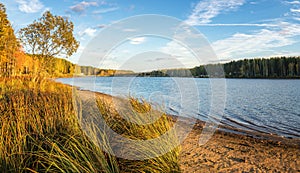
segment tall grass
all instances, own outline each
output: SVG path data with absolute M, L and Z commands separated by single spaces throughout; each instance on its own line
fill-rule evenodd
M 150 104 L 142 100 L 131 98 L 130 97 L 128 102 L 122 100 L 116 101 L 118 106 L 126 110 L 120 110 L 116 111 L 111 108 L 112 106 L 99 99 L 97 101 L 100 112 L 105 121 L 114 131 L 123 136 L 121 139 L 114 139 L 115 143 L 124 142 L 123 138 L 130 139 L 138 141 L 141 140 L 145 141 L 160 138 L 164 134 L 170 131 L 174 124 L 174 120 L 164 113 L 152 108 Z M 179 172 L 178 158 L 180 147 L 177 147 L 178 143 L 175 133 L 170 133 L 167 138 L 147 143 L 136 143 L 127 145 L 125 149 L 120 148 L 119 152 L 127 152 L 126 155 L 132 158 L 141 158 L 138 155 L 141 151 L 146 159 L 138 160 L 133 162 L 125 159 L 118 158 L 120 169 L 126 172 Z M 134 152 L 128 153 L 128 151 L 136 151 Z M 164 147 L 169 146 L 171 147 Z
M 104 153 L 84 135 L 79 126 L 77 118 L 75 115 L 72 100 L 72 94 L 69 87 L 46 80 L 42 80 L 32 81 L 33 78 L 13 78 L 8 79 L 1 79 L 0 104 L 0 169 L 12 172 L 33 172 L 37 171 L 46 172 L 118 172 L 118 166 L 114 159 L 107 159 L 111 156 Z
M 166 154 L 150 159 L 139 161 L 135 161 L 118 158 L 101 150 L 92 139 L 83 132 L 76 114 L 72 98 L 72 91 L 70 87 L 44 79 L 25 77 L 17 78 L 0 78 L 0 170 L 7 172 L 175 172 L 179 171 L 177 160 L 179 149 L 177 148 L 171 151 L 167 151 Z M 127 122 L 118 116 L 117 111 L 113 111 L 113 108 L 102 100 L 98 99 L 97 101 L 99 109 L 107 122 L 112 129 L 128 138 L 145 140 L 157 137 L 170 129 L 172 125 L 172 121 L 164 114 L 155 123 L 145 126 Z M 148 119 L 151 114 L 137 114 L 136 112 L 145 112 L 151 106 L 133 99 L 131 101 L 135 110 L 131 112 L 137 119 L 141 120 L 147 117 Z M 155 148 L 150 148 L 145 146 L 145 152 L 150 152 L 155 153 Z M 100 134 L 106 143 L 107 135 L 100 131 Z M 113 144 L 105 143 L 108 152 Z

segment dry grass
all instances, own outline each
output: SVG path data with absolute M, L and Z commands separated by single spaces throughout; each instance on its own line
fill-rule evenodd
M 131 161 L 124 159 L 117 158 L 104 152 L 82 131 L 75 113 L 71 88 L 61 84 L 48 80 L 26 77 L 20 77 L 18 78 L 4 78 L 0 79 L 0 170 L 7 172 L 175 172 L 179 171 L 177 157 L 180 150 L 177 148 L 171 151 L 167 151 L 166 154 L 151 159 L 140 161 Z M 164 114 L 154 123 L 146 126 L 128 122 L 114 114 L 110 106 L 106 105 L 103 101 L 98 100 L 98 106 L 109 126 L 120 134 L 132 139 L 140 139 L 145 140 L 155 138 L 169 130 L 172 126 L 172 121 Z M 137 121 L 142 122 L 152 116 L 151 105 L 131 99 L 134 110 L 128 110 L 128 113 L 135 116 Z M 144 146 L 145 152 L 150 152 L 155 153 L 157 148 L 154 147 Z M 96 133 L 103 138 L 102 142 L 107 142 L 107 135 L 101 131 Z M 106 143 L 107 150 L 110 150 L 111 143 Z
M 79 126 L 77 118 L 74 113 L 71 90 L 66 86 L 46 80 L 42 80 L 32 81 L 32 78 L 1 79 L 0 108 L 0 165 L 0 169 L 12 172 L 33 172 L 37 171 L 48 172 L 114 172 L 118 167 L 116 163 L 111 159 L 106 159 L 111 156 L 104 153 L 93 144 L 82 132 Z
M 105 102 L 98 99 L 97 101 L 100 112 L 105 121 L 113 130 L 127 139 L 137 140 L 143 140 L 145 141 L 159 138 L 162 135 L 170 131 L 174 124 L 174 120 L 162 112 L 152 109 L 151 105 L 143 100 L 129 98 L 129 105 L 123 102 L 126 105 L 122 105 L 123 110 L 116 111 L 111 109 L 112 105 L 106 105 Z M 141 150 L 144 155 L 148 155 L 149 159 L 142 160 L 133 162 L 125 159 L 118 158 L 120 169 L 126 172 L 179 172 L 178 158 L 180 147 L 177 147 L 178 143 L 175 133 L 170 133 L 167 138 L 144 144 L 135 143 L 137 144 L 126 146 L 125 151 L 123 151 L 121 148 L 119 152 L 126 152 L 127 149 Z M 139 152 L 134 153 L 124 153 L 137 158 L 139 158 L 134 155 Z M 123 142 L 123 138 L 114 140 L 116 143 Z M 170 146 L 173 150 L 168 150 L 169 148 L 164 146 Z M 117 112 L 122 112 L 122 115 L 121 115 Z M 162 156 L 161 153 L 165 153 Z

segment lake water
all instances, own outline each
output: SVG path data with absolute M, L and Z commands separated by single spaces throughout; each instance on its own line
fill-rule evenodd
M 220 124 L 246 130 L 278 135 L 287 137 L 300 138 L 300 80 L 279 80 L 257 79 L 220 79 L 186 78 L 167 78 L 145 77 L 137 77 L 133 78 L 127 77 L 84 77 L 80 78 L 61 78 L 56 80 L 66 84 L 74 85 L 87 90 L 96 91 L 116 96 L 126 96 L 130 95 L 139 98 L 143 98 L 156 105 L 158 104 L 170 114 L 194 117 L 207 122 L 213 101 L 215 92 L 222 93 L 225 105 L 220 105 L 220 109 L 224 107 L 224 112 Z M 211 81 L 217 81 L 222 81 L 215 84 Z M 220 90 L 214 90 L 220 88 Z

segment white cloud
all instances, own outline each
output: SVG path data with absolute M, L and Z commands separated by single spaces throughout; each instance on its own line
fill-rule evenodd
M 78 32 L 78 35 L 81 37 L 85 35 L 87 35 L 91 37 L 95 36 L 95 32 L 98 30 L 91 28 L 86 28 L 85 30 Z
M 144 37 L 136 37 L 134 38 L 130 38 L 129 41 L 130 39 L 130 44 L 132 44 L 136 45 L 144 43 L 146 40 L 146 38 Z
M 287 12 L 285 15 L 285 17 L 289 17 L 290 16 L 295 17 L 299 17 L 300 15 L 300 1 L 284 1 L 284 3 L 290 6 L 291 6 L 290 11 L 291 12 Z
M 256 23 L 208 23 L 206 24 L 200 24 L 197 26 L 231 26 L 229 27 L 234 26 L 250 26 L 265 27 L 274 27 L 278 25 L 263 23 L 262 24 Z
M 253 2 L 250 2 L 250 4 L 255 5 L 259 3 L 260 2 L 255 1 L 251 1 Z
M 219 15 L 220 13 L 225 12 L 236 10 L 237 8 L 245 3 L 245 0 L 203 0 L 198 3 L 193 10 L 192 13 L 185 22 L 190 25 L 197 25 L 201 24 L 210 23 L 212 18 L 213 18 Z
M 299 4 L 300 4 L 300 1 L 285 1 L 285 3 L 290 4 L 294 4 L 292 5 Z
M 292 19 L 300 21 L 300 18 L 296 17 Z
M 259 30 L 251 34 L 237 33 L 228 38 L 221 40 L 215 41 L 217 42 L 212 43 L 212 46 L 216 52 L 217 56 L 220 58 L 224 58 L 241 57 L 247 54 L 250 55 L 256 55 L 265 52 L 270 52 L 270 53 L 274 52 L 274 49 L 286 46 L 291 45 L 297 42 L 295 37 L 300 36 L 300 24 L 284 22 L 277 23 L 277 27 L 264 29 Z
M 290 9 L 291 12 L 296 13 L 300 13 L 300 9 L 292 9 L 294 8 Z
M 27 13 L 35 13 L 40 11 L 44 6 L 39 0 L 19 0 L 15 1 L 19 4 L 19 7 L 18 7 L 20 11 Z
M 87 7 L 94 6 L 98 6 L 98 3 L 94 1 L 89 2 L 83 1 L 75 5 L 70 7 L 70 9 L 74 12 L 80 13 L 84 12 Z
M 119 9 L 119 7 L 110 7 L 112 8 L 107 8 L 94 11 L 93 10 L 93 14 L 101 14 L 115 11 Z

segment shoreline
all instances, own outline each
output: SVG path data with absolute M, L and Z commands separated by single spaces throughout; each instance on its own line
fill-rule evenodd
M 203 145 L 199 145 L 199 139 L 205 122 L 197 120 L 192 129 L 184 140 L 180 145 L 181 150 L 179 154 L 179 166 L 182 172 L 261 172 L 300 172 L 300 139 L 292 138 L 285 138 L 280 136 L 246 131 L 234 128 L 229 128 L 230 131 L 235 131 L 241 134 L 225 131 L 218 127 L 217 129 L 208 142 Z M 90 97 L 92 95 L 105 101 L 111 102 L 114 96 L 98 92 L 81 89 L 76 87 L 82 95 Z M 184 118 L 186 121 L 180 124 L 184 129 L 184 123 L 189 123 L 190 118 Z M 177 116 L 168 115 L 176 122 Z M 63 84 L 72 87 L 71 85 Z M 123 99 L 118 97 L 114 98 Z
M 181 172 L 244 172 L 277 172 L 275 171 L 284 172 L 300 172 L 300 139 L 295 139 L 283 138 L 279 136 L 255 133 L 246 135 L 227 132 L 223 131 L 218 128 L 205 145 L 199 145 L 199 139 L 205 122 L 198 120 L 183 142 L 180 144 L 181 150 L 179 154 L 179 165 Z M 80 90 L 81 94 L 88 95 L 94 94 L 96 97 L 101 98 L 107 101 L 111 101 L 114 96 L 98 92 L 95 92 L 87 90 Z M 183 118 L 187 121 L 180 124 L 183 129 L 185 123 L 189 123 L 190 118 Z M 170 115 L 175 122 L 178 117 Z
M 253 138 L 260 140 L 266 140 L 270 141 L 281 142 L 294 145 L 298 145 L 300 148 L 300 138 L 299 138 L 280 136 L 276 134 L 270 134 L 261 132 L 245 130 L 232 127 L 224 125 L 218 125 L 218 126 L 215 133 L 223 133 L 236 135 L 241 136 L 245 136 Z M 70 87 L 75 88 L 80 91 L 93 93 L 97 96 L 106 99 L 111 100 L 112 98 L 123 99 L 125 98 L 123 98 L 114 96 L 97 91 L 93 91 L 80 88 L 81 87 L 74 86 L 53 80 L 54 81 Z M 198 129 L 202 129 L 204 125 L 206 122 L 195 118 L 189 117 L 180 117 L 187 121 L 191 119 L 196 119 L 197 122 L 194 126 L 198 128 Z M 179 116 L 175 115 L 172 115 L 168 114 L 168 116 L 173 117 L 171 118 L 175 119 Z
M 176 78 L 188 78 L 205 79 L 240 79 L 249 79 L 266 80 L 300 80 L 300 77 L 288 77 L 284 78 L 268 77 L 269 78 L 259 77 L 224 77 L 190 77 L 172 76 L 143 76 L 131 75 L 123 76 L 124 75 L 117 76 L 119 75 L 111 76 L 103 76 L 91 75 L 87 75 L 79 76 L 81 75 L 75 76 L 77 75 L 72 76 L 71 74 L 70 76 L 66 75 L 68 76 L 55 77 L 51 77 L 51 79 L 66 78 L 77 78 L 94 77 L 133 77 L 144 78 L 148 77 L 157 78 L 169 78 L 167 77 Z
M 300 138 L 291 138 L 280 136 L 276 134 L 270 134 L 252 131 L 249 131 L 236 128 L 227 126 L 219 125 L 217 128 L 215 133 L 232 136 L 247 137 L 255 139 L 253 140 L 257 140 L 261 141 L 264 140 L 273 143 L 283 143 L 289 145 L 298 146 L 300 149 Z M 95 94 L 96 96 L 109 101 L 110 103 L 112 98 L 123 99 L 118 97 L 103 93 L 100 92 L 81 89 L 78 87 L 73 86 L 66 84 L 66 85 L 77 88 L 78 89 L 83 92 L 89 92 Z M 203 127 L 206 122 L 198 119 L 196 119 L 196 123 L 194 125 L 194 130 L 202 131 Z M 190 123 L 188 121 L 192 119 L 193 118 L 187 117 L 180 117 L 184 119 L 185 119 L 186 123 Z M 178 116 L 174 115 L 167 115 L 169 116 L 176 120 Z

